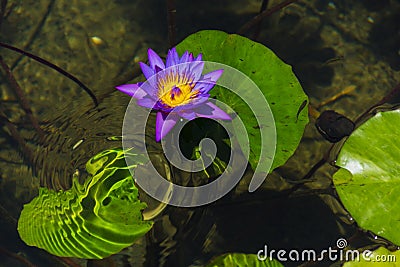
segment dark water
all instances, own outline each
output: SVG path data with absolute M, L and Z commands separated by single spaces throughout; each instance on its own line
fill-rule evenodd
M 166 7 L 165 1 L 7 1 L 1 26 L 0 40 L 31 52 L 46 59 L 70 72 L 87 85 L 99 99 L 99 107 L 94 109 L 90 97 L 74 83 L 47 67 L 5 49 L 1 49 L 1 56 L 12 70 L 42 128 L 47 133 L 44 139 L 38 138 L 3 72 L 0 77 L 0 102 L 2 111 L 27 144 L 24 150 L 12 136 L 3 118 L 0 133 L 0 266 L 25 266 L 31 264 L 41 266 L 202 266 L 212 257 L 228 252 L 256 253 L 266 245 L 274 249 L 314 249 L 318 251 L 335 246 L 337 239 L 344 236 L 355 249 L 371 246 L 379 242 L 371 239 L 371 235 L 363 232 L 353 223 L 337 198 L 331 184 L 331 176 L 337 169 L 326 163 L 308 178 L 306 183 L 301 181 L 329 149 L 330 144 L 321 137 L 314 126 L 315 118 L 311 115 L 299 148 L 286 164 L 274 171 L 260 189 L 251 194 L 247 192 L 251 171 L 247 170 L 246 175 L 235 189 L 219 201 L 201 208 L 185 208 L 167 207 L 156 217 L 153 229 L 136 244 L 120 253 L 102 261 L 67 260 L 54 257 L 39 249 L 28 247 L 19 239 L 15 224 L 23 205 L 36 196 L 39 185 L 56 189 L 69 188 L 74 170 L 80 169 L 89 158 L 102 150 L 120 145 L 120 140 L 109 140 L 113 136 L 120 136 L 123 118 L 129 97 L 115 91 L 114 86 L 127 82 L 140 75 L 137 62 L 146 60 L 146 51 L 150 47 L 164 56 L 169 46 Z M 319 111 L 333 109 L 353 119 L 374 104 L 393 88 L 400 79 L 400 29 L 396 20 L 400 14 L 400 2 L 395 0 L 375 1 L 298 1 L 264 20 L 258 32 L 253 28 L 244 34 L 271 48 L 280 57 L 292 67 L 314 107 L 350 86 L 356 87 L 352 92 L 318 108 Z M 177 42 L 201 29 L 219 29 L 232 34 L 259 12 L 261 1 L 255 0 L 219 1 L 176 1 Z M 172 169 L 177 182 L 188 183 L 194 179 L 191 175 Z M 326 266 L 340 263 L 326 262 L 316 264 L 309 262 L 304 265 Z M 286 262 L 284 266 L 299 266 L 300 262 Z M 270 1 L 269 7 L 280 1 Z

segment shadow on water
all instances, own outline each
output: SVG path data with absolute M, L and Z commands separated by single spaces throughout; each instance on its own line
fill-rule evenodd
M 370 34 L 370 41 L 374 48 L 375 53 L 379 56 L 383 57 L 390 65 L 394 70 L 400 70 L 400 28 L 399 24 L 396 22 L 398 17 L 400 16 L 400 9 L 396 9 L 389 15 L 377 21 Z

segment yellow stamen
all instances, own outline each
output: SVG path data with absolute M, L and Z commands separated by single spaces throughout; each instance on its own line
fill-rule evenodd
M 165 77 L 161 78 L 158 82 L 158 96 L 162 102 L 170 107 L 174 107 L 186 104 L 198 94 L 198 90 L 192 91 L 195 85 L 192 78 L 185 76 L 180 76 L 176 73 L 170 72 Z

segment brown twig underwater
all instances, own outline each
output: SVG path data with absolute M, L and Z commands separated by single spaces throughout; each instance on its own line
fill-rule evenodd
M 167 12 L 168 28 L 168 32 L 169 44 L 171 48 L 175 46 L 176 44 L 176 7 L 175 0 L 167 0 Z
M 28 259 L 24 258 L 16 253 L 11 252 L 7 250 L 4 248 L 0 247 L 0 253 L 16 260 L 24 264 L 29 267 L 36 267 L 36 265 L 30 262 Z
M 91 98 L 96 108 L 98 105 L 98 101 L 96 97 L 92 91 L 77 78 L 63 69 L 56 65 L 40 57 L 23 50 L 2 42 L 0 42 L 0 46 L 16 52 L 24 55 L 27 56 L 32 59 L 53 69 L 74 82 L 80 86 Z
M 269 16 L 274 13 L 291 4 L 299 0 L 286 0 L 264 11 L 256 16 L 248 22 L 241 27 L 237 32 L 239 34 L 243 35 L 246 31 L 252 27 L 256 26 L 259 23 L 266 17 Z
M 19 85 L 13 74 L 11 70 L 8 66 L 4 61 L 1 55 L 0 56 L 0 64 L 4 71 L 6 76 L 16 95 L 19 103 L 20 105 L 27 115 L 32 125 L 36 131 L 39 136 L 40 139 L 43 139 L 44 135 L 45 135 L 43 130 L 40 127 L 39 123 L 37 119 L 33 114 L 32 110 L 30 107 L 28 100 L 26 99 L 23 91 Z
M 358 125 L 362 120 L 363 122 L 364 117 L 368 114 L 374 109 L 386 103 L 393 98 L 400 95 L 400 83 L 399 83 L 387 94 L 379 101 L 364 112 L 355 120 L 355 124 Z
M 40 32 L 45 23 L 47 19 L 48 18 L 53 6 L 54 6 L 55 0 L 52 0 L 48 3 L 45 14 L 43 15 L 41 19 L 37 24 L 33 32 L 26 40 L 27 40 L 24 44 L 22 50 L 29 50 L 29 49 L 36 38 Z M 11 65 L 10 63 L 10 69 L 13 71 L 22 59 L 24 55 L 21 54 Z
M 321 108 L 321 107 L 326 105 L 335 101 L 343 96 L 345 96 L 351 94 L 356 88 L 356 86 L 355 85 L 352 85 L 345 87 L 343 90 L 336 94 L 321 102 L 315 107 L 317 108 Z
M 261 30 L 262 22 L 264 21 L 260 20 L 255 26 L 255 31 L 253 35 L 253 40 L 257 40 L 260 34 Z M 259 13 L 260 14 L 265 11 L 268 5 L 269 1 L 270 0 L 263 0 L 263 1 L 260 8 Z
M 1 27 L 3 20 L 6 10 L 7 4 L 8 1 L 6 0 L 1 0 L 0 7 L 0 30 L 1 28 Z
M 28 162 L 32 166 L 34 166 L 34 160 L 33 153 L 29 147 L 28 147 L 26 142 L 25 140 L 19 133 L 16 126 L 11 122 L 9 121 L 7 117 L 4 113 L 2 109 L 2 106 L 0 106 L 0 122 L 4 123 L 5 126 L 9 132 L 10 137 L 16 142 L 17 142 L 19 148 L 22 153 L 22 155 Z

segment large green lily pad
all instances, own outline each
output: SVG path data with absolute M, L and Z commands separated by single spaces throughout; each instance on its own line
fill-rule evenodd
M 225 64 L 238 70 L 247 75 L 259 88 L 269 104 L 275 121 L 277 137 L 276 152 L 270 171 L 284 164 L 296 149 L 303 134 L 305 126 L 308 122 L 308 111 L 307 107 L 308 99 L 296 77 L 292 72 L 292 68 L 281 60 L 269 49 L 263 45 L 238 35 L 214 30 L 204 30 L 191 35 L 177 45 L 177 51 L 181 54 L 186 50 L 196 55 L 202 52 L 204 61 L 211 61 Z M 256 118 L 247 104 L 234 93 L 227 89 L 217 86 L 211 90 L 211 95 L 231 107 L 240 117 L 244 123 L 250 140 L 250 150 L 249 161 L 254 170 L 260 160 L 261 140 L 260 127 L 270 127 L 274 125 L 258 125 Z M 224 73 L 220 79 L 224 78 Z
M 400 110 L 394 110 L 392 111 L 380 112 L 368 120 L 353 132 L 343 146 L 338 156 L 336 163 L 341 169 L 334 174 L 333 179 L 336 189 L 343 204 L 357 222 L 359 226 L 387 239 L 400 246 L 400 131 Z
M 232 253 L 228 253 L 217 257 L 205 266 L 208 267 L 232 267 L 230 266 L 241 267 L 253 266 L 262 267 L 284 267 L 278 260 L 272 259 L 267 258 L 262 261 L 258 259 L 257 255 L 253 254 Z

